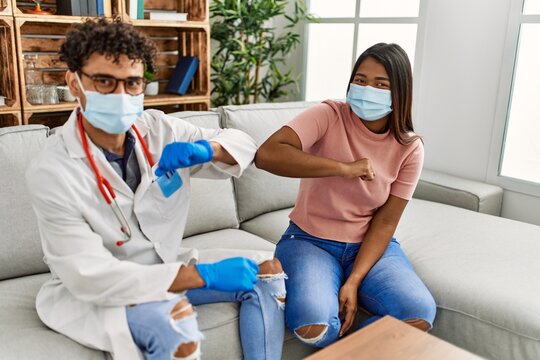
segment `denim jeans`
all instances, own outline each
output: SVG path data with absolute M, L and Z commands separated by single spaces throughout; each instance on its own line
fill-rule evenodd
M 280 360 L 284 337 L 284 313 L 285 303 L 277 299 L 285 296 L 285 273 L 265 277 L 261 275 L 253 291 L 227 292 L 203 289 L 190 289 L 185 295 L 193 306 L 221 302 L 240 302 L 240 335 L 244 358 L 249 360 L 254 359 Z M 196 323 L 196 316 L 174 322 L 170 322 L 170 312 L 174 305 L 179 302 L 182 297 L 167 301 L 146 303 L 126 308 L 128 322 L 134 341 L 148 360 L 170 360 L 180 344 L 187 342 L 199 341 L 202 337 Z M 176 329 L 170 325 L 175 324 Z
M 345 243 L 317 238 L 308 234 L 291 222 L 277 245 L 276 254 L 288 276 L 286 281 L 287 297 L 287 306 L 285 310 L 286 325 L 299 339 L 313 346 L 322 347 L 329 345 L 338 339 L 341 322 L 339 315 L 339 291 L 352 270 L 357 253 L 361 250 L 361 243 Z M 358 305 L 373 315 L 359 326 L 363 327 L 386 315 L 390 315 L 400 320 L 417 319 L 424 320 L 432 326 L 436 311 L 436 304 L 431 294 L 416 274 L 397 241 L 393 238 L 384 254 L 363 279 L 358 291 Z M 326 331 L 313 342 L 299 337 L 295 330 L 307 325 L 327 325 Z

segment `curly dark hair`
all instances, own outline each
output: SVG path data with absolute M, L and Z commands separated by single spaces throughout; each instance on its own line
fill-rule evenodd
M 90 56 L 94 53 L 112 56 L 115 63 L 118 63 L 120 55 L 127 55 L 130 60 L 136 61 L 140 60 L 145 66 L 147 72 L 154 73 L 156 69 L 154 63 L 157 50 L 155 45 L 149 37 L 138 31 L 131 25 L 123 22 L 118 18 L 111 20 L 103 18 L 96 19 L 88 19 L 82 23 L 74 24 L 68 32 L 59 52 L 61 61 L 66 62 L 70 71 L 75 72 L 80 70 L 84 65 Z

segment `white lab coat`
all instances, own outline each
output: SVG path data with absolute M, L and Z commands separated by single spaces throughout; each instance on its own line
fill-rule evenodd
M 125 305 L 169 299 L 175 295 L 168 292 L 181 264 L 198 259 L 197 250 L 180 248 L 187 216 L 190 190 L 190 176 L 221 178 L 240 175 L 252 161 L 256 150 L 256 144 L 249 136 L 237 130 L 202 129 L 154 110 L 147 110 L 136 123 L 156 164 L 165 145 L 174 141 L 193 141 L 204 139 L 219 142 L 239 163 L 233 166 L 222 163 L 208 163 L 187 169 L 177 170 L 183 181 L 183 186 L 169 198 L 164 198 L 156 182 L 152 182 L 155 168 L 151 170 L 138 139 L 134 150 L 140 167 L 141 181 L 135 194 L 114 170 L 98 147 L 89 141 L 90 150 L 102 174 L 115 190 L 118 203 L 131 225 L 132 239 L 123 246 L 118 248 L 115 241 L 123 239 L 119 223 L 98 189 L 94 173 L 83 150 L 74 110 L 66 124 L 47 140 L 45 148 L 29 167 L 26 178 L 39 226 L 45 261 L 51 269 L 52 278 L 43 285 L 36 299 L 36 306 L 40 319 L 49 327 L 89 347 L 109 352 L 117 359 L 141 359 L 141 354 L 132 339 L 127 323 L 125 312 Z M 223 252 L 216 256 L 209 254 L 212 260 L 232 256 Z M 250 256 L 259 260 L 272 255 L 267 253 Z

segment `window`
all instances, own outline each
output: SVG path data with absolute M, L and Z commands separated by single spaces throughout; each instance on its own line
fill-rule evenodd
M 528 15 L 539 15 L 540 13 L 540 0 L 525 0 L 523 12 L 523 14 Z
M 420 15 L 420 0 L 310 0 L 310 12 L 320 17 L 320 22 L 308 25 L 307 33 L 305 70 L 305 100 L 321 100 L 331 98 L 345 98 L 345 92 L 352 68 L 357 58 L 364 50 L 378 42 L 397 43 L 406 51 L 413 66 L 415 58 L 416 44 Z
M 502 153 L 499 166 L 499 176 L 530 183 L 540 184 L 540 109 L 538 105 L 540 93 L 538 89 L 540 82 L 540 49 L 538 45 L 538 39 L 540 39 L 540 0 L 525 0 L 517 18 L 516 24 L 512 25 L 518 30 L 517 41 L 517 46 L 513 46 L 515 56 L 513 60 L 513 71 L 510 90 L 505 100 L 508 105 L 506 111 L 506 126 Z M 516 36 L 512 40 L 516 45 Z

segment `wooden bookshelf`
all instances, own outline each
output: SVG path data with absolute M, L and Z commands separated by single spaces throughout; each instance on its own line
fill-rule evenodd
M 5 105 L 0 107 L 0 113 L 5 112 L 10 112 L 21 109 L 19 93 L 20 93 L 16 62 L 15 28 L 13 18 L 9 16 L 0 16 L 0 95 L 5 96 Z
M 31 14 L 25 13 L 25 9 L 30 9 L 34 7 L 32 0 L 12 0 L 13 16 L 18 17 L 34 18 L 38 21 L 45 22 L 50 22 L 61 21 L 61 19 L 71 19 L 71 22 L 79 22 L 86 17 L 59 15 L 56 14 L 52 15 Z M 123 14 L 122 5 L 123 0 L 112 0 L 112 6 L 111 11 L 113 17 Z M 56 13 L 57 5 L 56 0 L 43 0 L 41 5 L 42 9 Z M 11 1 L 9 0 L 0 0 L 1 1 Z
M 55 127 L 60 126 L 66 122 L 71 114 L 71 110 L 69 111 L 61 111 L 29 112 L 27 111 L 23 112 L 22 121 L 24 125 L 40 124 L 45 125 L 51 128 Z
M 0 112 L 0 127 L 15 126 L 24 124 L 21 118 L 21 112 L 19 111 L 14 111 L 10 112 Z
M 69 17 L 58 17 L 54 23 L 33 17 L 16 17 L 15 22 L 17 30 L 17 44 L 18 54 L 17 54 L 19 73 L 19 79 L 21 86 L 21 102 L 24 111 L 54 111 L 69 110 L 74 108 L 77 103 L 71 102 L 72 103 L 63 102 L 58 104 L 48 105 L 36 105 L 31 103 L 27 98 L 26 90 L 27 86 L 25 79 L 24 68 L 24 55 L 29 54 L 37 55 L 36 68 L 42 71 L 43 75 L 43 83 L 47 85 L 63 84 L 65 75 L 67 68 L 66 64 L 60 61 L 57 53 L 65 38 L 65 35 L 74 19 L 69 19 Z
M 152 105 L 150 108 L 160 110 L 166 113 L 170 113 L 184 111 L 203 111 L 208 110 L 210 105 L 208 100 L 198 102 L 191 102 L 183 104 L 165 105 Z
M 151 22 L 155 27 L 157 22 L 161 26 L 175 26 L 175 24 L 186 27 L 196 27 L 202 25 L 208 25 L 208 0 L 173 0 L 169 1 L 163 0 L 144 0 L 144 10 L 149 11 L 155 10 L 162 11 L 175 11 L 181 13 L 187 13 L 187 22 L 163 21 L 131 19 L 128 15 L 128 6 L 129 0 L 123 0 L 125 1 L 122 15 L 125 21 L 138 25 L 143 25 L 147 22 Z
M 208 0 L 145 0 L 145 10 L 165 10 L 189 13 L 187 22 L 129 19 L 127 12 L 128 0 L 112 0 L 112 16 L 119 16 L 124 21 L 132 24 L 139 30 L 149 35 L 159 49 L 156 61 L 157 71 L 154 80 L 159 82 L 159 94 L 155 96 L 145 96 L 145 108 L 157 108 L 167 112 L 187 110 L 207 110 L 210 106 L 210 30 L 208 10 Z M 65 85 L 64 76 L 68 66 L 59 60 L 58 51 L 71 24 L 83 22 L 87 17 L 56 15 L 34 15 L 24 13 L 24 9 L 32 5 L 31 1 L 0 0 L 0 55 L 2 74 L 0 85 L 0 93 L 4 92 L 8 94 L 10 107 L 0 107 L 0 113 L 12 113 L 17 109 L 21 114 L 14 118 L 10 115 L 0 121 L 0 126 L 17 123 L 28 124 L 45 124 L 49 126 L 56 126 L 63 123 L 77 104 L 76 102 L 61 102 L 57 104 L 32 104 L 26 96 L 27 88 L 25 81 L 25 54 L 37 55 L 36 68 L 43 72 L 44 84 L 55 85 Z M 199 65 L 186 95 L 182 96 L 166 93 L 165 88 L 168 80 L 180 56 L 198 56 Z M 56 9 L 56 0 L 44 0 L 42 7 L 46 9 Z M 10 38 L 9 46 L 4 46 L 4 38 Z
M 13 12 L 12 11 L 12 7 L 11 0 L 0 0 L 0 16 L 12 16 Z
M 145 106 L 152 107 L 162 107 L 167 113 L 166 109 L 207 110 L 210 106 L 210 29 L 208 11 L 208 0 L 177 0 L 173 1 L 161 0 L 145 0 L 144 5 L 145 10 L 164 10 L 188 13 L 186 22 L 131 19 L 127 13 L 128 4 L 124 2 L 123 13 L 123 19 L 151 37 L 157 45 L 158 53 L 156 64 L 158 69 L 155 79 L 160 82 L 159 94 L 155 96 L 145 96 Z M 199 65 L 186 95 L 182 96 L 166 93 L 165 88 L 168 80 L 180 56 L 197 56 L 199 60 Z M 193 103 L 193 107 L 188 106 Z
M 209 29 L 205 27 L 188 28 L 183 26 L 177 27 L 157 27 L 148 25 L 156 25 L 151 21 L 147 19 L 145 24 L 136 26 L 140 31 L 145 33 L 153 39 L 158 49 L 158 55 L 156 60 L 157 70 L 154 80 L 159 81 L 160 85 L 159 95 L 155 96 L 146 96 L 145 105 L 163 105 L 166 103 L 185 103 L 191 101 L 200 101 L 202 96 L 204 98 L 209 98 L 210 92 L 210 85 L 209 70 L 210 66 L 209 59 L 210 55 L 209 50 Z M 166 93 L 165 88 L 179 58 L 181 55 L 186 56 L 197 56 L 199 59 L 199 66 L 196 72 L 186 95 L 182 96 Z

